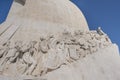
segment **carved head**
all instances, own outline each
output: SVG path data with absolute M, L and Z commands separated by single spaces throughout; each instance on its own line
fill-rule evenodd
M 15 48 L 20 49 L 22 46 L 22 41 L 16 41 L 15 44 Z
M 30 41 L 30 44 L 29 44 L 32 49 L 37 43 L 37 41 Z

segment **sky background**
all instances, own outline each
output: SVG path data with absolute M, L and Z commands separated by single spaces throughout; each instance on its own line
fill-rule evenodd
M 117 43 L 119 46 L 120 48 L 120 0 L 72 0 L 72 2 L 73 2 L 81 9 L 84 14 L 86 18 L 90 29 L 92 30 L 96 29 L 100 26 L 103 30 L 104 32 L 108 34 L 111 39 L 113 43 Z M 5 20 L 10 8 L 13 1 L 14 0 L 0 0 L 0 22 L 1 24 L 4 20 L 5 22 Z

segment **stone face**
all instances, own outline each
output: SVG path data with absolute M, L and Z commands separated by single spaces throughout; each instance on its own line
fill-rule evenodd
M 0 26 L 0 80 L 120 80 L 120 60 L 119 53 L 117 45 L 113 44 L 109 38 L 107 34 L 104 33 L 100 27 L 96 30 L 91 30 L 91 32 L 88 28 L 87 23 L 81 11 L 73 4 L 68 0 L 14 0 L 17 2 L 14 2 L 7 20 L 1 25 Z

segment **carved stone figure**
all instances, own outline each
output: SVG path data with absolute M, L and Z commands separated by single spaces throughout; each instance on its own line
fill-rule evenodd
M 43 67 L 43 72 L 40 74 L 43 75 L 47 73 L 47 72 L 52 71 L 60 67 L 62 63 L 60 59 L 60 56 L 57 51 L 58 51 L 57 46 L 59 44 L 57 40 L 52 36 L 47 37 L 50 39 L 47 39 L 49 43 L 48 42 L 49 49 L 47 54 L 45 55 L 47 58 L 43 60 L 43 65 L 44 69 Z M 44 56 L 43 58 L 45 58 Z
M 75 61 L 85 57 L 89 54 L 95 53 L 97 51 L 101 48 L 103 48 L 111 44 L 111 40 L 110 42 L 109 39 L 107 35 L 100 35 L 98 32 L 94 31 L 83 32 L 81 31 L 77 31 L 73 34 L 67 31 L 64 32 L 56 36 L 52 34 L 52 35 L 50 34 L 45 37 L 40 37 L 40 39 L 37 43 L 37 41 L 32 41 L 24 42 L 24 45 L 22 41 L 16 41 L 12 47 L 11 46 L 10 41 L 9 41 L 3 45 L 1 45 L 0 52 L 1 52 L 0 59 L 1 60 L 0 63 L 1 72 L 8 68 L 9 70 L 9 65 L 11 65 L 13 63 L 17 64 L 16 68 L 19 73 L 19 74 L 28 75 L 38 76 L 42 76 L 61 67 L 63 65 L 67 65 L 72 63 L 75 62 Z
M 20 53 L 20 49 L 22 46 L 21 47 L 22 43 L 20 42 L 16 42 L 15 45 L 15 47 L 9 49 L 7 53 L 2 59 L 0 64 L 2 69 L 1 70 L 5 69 L 7 65 L 9 65 L 11 63 L 15 62 L 15 61 Z
M 0 46 L 0 57 L 2 57 L 6 56 L 10 48 L 10 41 L 7 41 L 6 43 Z
M 33 74 L 32 73 L 36 66 L 37 65 L 35 59 L 34 60 L 33 56 L 35 53 L 35 47 L 33 47 L 37 44 L 36 43 L 35 41 L 31 41 L 28 46 L 28 48 L 24 54 L 23 55 L 23 60 L 26 65 L 26 70 L 24 74 L 27 75 Z
M 97 32 L 99 35 L 104 35 L 106 34 L 102 31 L 101 27 L 98 27 Z
M 74 60 L 78 60 L 79 59 L 79 55 L 76 51 L 76 46 L 71 45 L 69 48 L 69 54 L 70 58 Z
M 44 37 L 40 37 L 39 47 L 39 51 L 42 51 L 43 53 L 47 53 L 49 48 L 48 45 L 47 41 Z

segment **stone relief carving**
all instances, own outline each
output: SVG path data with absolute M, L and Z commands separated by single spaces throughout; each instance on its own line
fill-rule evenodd
M 26 75 L 41 76 L 46 74 L 61 67 L 62 65 L 66 65 L 71 63 L 82 58 L 83 58 L 89 54 L 91 54 L 97 51 L 98 49 L 107 47 L 108 46 L 112 43 L 111 42 L 107 35 L 99 28 L 97 31 L 92 31 L 82 32 L 79 30 L 72 33 L 66 31 L 59 35 L 58 35 L 59 37 L 54 36 L 56 35 L 49 35 L 46 37 L 40 37 L 40 40 L 38 41 L 29 41 L 28 43 L 24 43 L 23 45 L 23 41 L 17 41 L 13 43 L 12 43 L 9 41 L 6 43 L 2 45 L 0 45 L 0 71 L 2 75 L 4 72 L 4 70 L 9 69 L 9 65 L 14 64 L 19 64 L 16 66 L 17 72 L 21 75 Z M 15 44 L 12 47 L 11 44 Z

